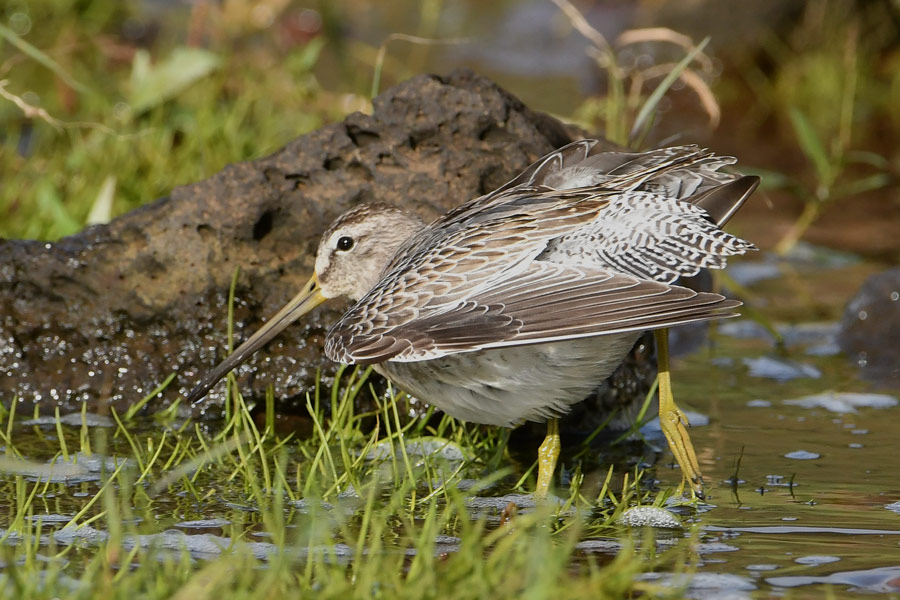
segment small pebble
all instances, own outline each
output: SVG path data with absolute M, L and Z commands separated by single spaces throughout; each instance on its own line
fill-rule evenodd
M 642 527 L 647 526 L 672 529 L 681 529 L 682 525 L 679 519 L 671 512 L 662 508 L 646 506 L 631 507 L 623 513 L 619 519 L 620 524 L 632 527 Z

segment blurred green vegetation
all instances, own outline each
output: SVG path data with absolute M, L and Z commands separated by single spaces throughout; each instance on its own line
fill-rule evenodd
M 575 598 L 610 600 L 638 595 L 644 598 L 675 597 L 679 587 L 641 581 L 640 574 L 655 567 L 688 571 L 689 544 L 657 554 L 651 539 L 633 538 L 614 523 L 627 507 L 650 502 L 645 483 L 609 472 L 599 489 L 576 470 L 562 500 L 519 513 L 510 509 L 498 519 L 498 509 L 477 509 L 458 487 L 464 478 L 483 489 L 509 488 L 511 469 L 490 467 L 491 458 L 506 449 L 498 429 L 465 426 L 446 416 L 433 428 L 424 418 L 402 426 L 394 397 L 388 397 L 374 415 L 355 412 L 355 398 L 372 368 L 339 371 L 328 406 L 318 392 L 308 402 L 314 432 L 306 437 L 276 432 L 273 397 L 267 398 L 266 422 L 257 422 L 231 380 L 228 418 L 211 432 L 204 424 L 180 420 L 173 406 L 144 419 L 112 413 L 111 428 L 87 426 L 93 416 L 82 412 L 80 423 L 55 419 L 31 427 L 0 406 L 1 471 L 0 510 L 0 599 L 65 598 L 269 598 L 278 597 L 359 598 Z M 623 550 L 614 557 L 580 552 L 577 546 L 583 538 L 619 534 Z M 413 453 L 417 444 L 432 444 L 451 452 Z M 93 478 L 87 465 L 99 460 L 107 465 Z M 366 423 L 377 415 L 383 425 L 370 431 Z M 654 503 L 660 507 L 668 498 L 662 493 Z
M 205 178 L 232 162 L 263 156 L 297 136 L 368 106 L 366 97 L 375 80 L 383 88 L 420 71 L 473 64 L 470 59 L 454 60 L 454 44 L 411 44 L 401 33 L 447 42 L 470 36 L 480 53 L 491 52 L 493 39 L 519 4 L 508 1 L 485 7 L 471 1 L 452 6 L 443 0 L 385 5 L 345 1 L 304 3 L 288 0 L 235 0 L 186 4 L 148 1 L 60 0 L 49 2 L 10 0 L 2 9 L 0 80 L 0 237 L 52 239 L 75 232 L 89 222 L 101 222 L 169 193 L 173 187 Z M 599 89 L 561 116 L 618 142 L 638 148 L 673 140 L 672 132 L 708 139 L 711 146 L 735 147 L 742 163 L 763 173 L 765 188 L 794 198 L 804 207 L 777 247 L 786 252 L 835 201 L 894 190 L 900 155 L 892 141 L 900 135 L 900 37 L 898 8 L 890 3 L 841 0 L 800 3 L 758 34 L 730 46 L 720 29 L 710 32 L 710 45 L 701 49 L 698 38 L 660 27 L 628 29 L 610 41 L 578 16 L 603 4 L 547 2 L 555 17 L 545 25 L 558 36 L 581 35 L 596 66 Z M 514 91 L 528 98 L 547 87 L 538 72 Z M 555 91 L 538 109 L 553 109 Z
M 563 502 L 582 511 L 561 516 L 548 509 L 498 525 L 471 516 L 455 485 L 462 475 L 478 477 L 510 462 L 499 431 L 463 426 L 447 418 L 432 431 L 422 421 L 403 431 L 405 441 L 439 437 L 459 446 L 471 458 L 449 476 L 437 457 L 409 460 L 387 403 L 374 436 L 344 398 L 327 416 L 316 398 L 309 400 L 314 432 L 302 439 L 276 434 L 271 397 L 259 427 L 236 393 L 226 423 L 215 433 L 166 411 L 149 424 L 124 414 L 111 432 L 54 423 L 55 436 L 36 426 L 26 432 L 10 413 L 2 440 L 8 462 L 0 493 L 9 513 L 0 536 L 0 597 L 117 597 L 178 598 L 290 596 L 416 598 L 550 597 L 599 598 L 678 596 L 679 592 L 639 582 L 638 574 L 661 566 L 679 572 L 690 570 L 686 543 L 661 559 L 647 543 L 638 553 L 629 545 L 608 565 L 584 556 L 575 545 L 586 536 L 618 535 L 613 521 L 630 504 L 666 501 L 620 474 L 588 494 L 577 466 Z M 418 3 L 322 2 L 312 12 L 289 0 L 236 0 L 192 3 L 100 0 L 6 1 L 0 15 L 0 236 L 55 240 L 164 196 L 175 186 L 201 180 L 231 163 L 272 153 L 293 138 L 368 106 L 366 97 L 383 65 L 382 88 L 429 67 L 436 46 L 391 45 L 379 65 L 379 33 L 360 34 L 360 22 L 377 32 L 397 30 L 432 39 L 466 36 L 457 7 L 439 0 Z M 895 178 L 900 162 L 900 58 L 896 14 L 890 3 L 827 0 L 806 4 L 796 22 L 783 23 L 738 51 L 713 37 L 709 44 L 668 29 L 631 29 L 624 40 L 607 40 L 594 29 L 576 26 L 578 16 L 559 0 L 559 20 L 547 26 L 575 29 L 590 41 L 603 85 L 564 117 L 634 148 L 661 141 L 667 125 L 723 123 L 710 145 L 736 138 L 741 164 L 758 166 L 768 188 L 790 195 L 805 207 L 779 246 L 785 252 L 831 205 L 853 205 L 865 194 L 885 194 L 885 202 L 898 203 Z M 199 566 L 188 557 L 130 545 L 134 537 L 188 514 L 203 519 L 221 512 L 231 506 L 227 535 L 243 541 L 271 540 L 277 553 L 266 562 L 241 549 Z M 70 462 L 70 450 L 127 456 L 132 462 L 76 498 L 67 486 L 11 474 L 25 462 L 58 456 Z M 71 514 L 73 527 L 93 524 L 111 537 L 85 550 L 39 543 L 41 514 Z M 336 503 L 349 491 L 365 506 L 350 517 L 315 510 L 321 501 Z M 652 64 L 628 58 L 626 50 L 649 45 L 667 47 Z M 507 3 L 467 3 L 465 8 L 498 19 Z M 459 551 L 441 555 L 438 535 L 458 536 Z M 364 456 L 384 442 L 391 458 L 380 466 Z M 351 560 L 333 550 L 339 542 L 366 559 Z M 26 433 L 41 441 L 38 449 L 18 443 Z M 445 8 L 455 19 L 449 27 L 440 20 Z M 291 553 L 313 549 L 306 561 Z
M 900 152 L 893 141 L 900 136 L 900 121 L 897 108 L 900 104 L 900 6 L 886 2 L 861 2 L 850 0 L 827 0 L 807 4 L 796 26 L 780 35 L 767 31 L 753 55 L 737 55 L 730 89 L 748 97 L 749 102 L 732 99 L 736 104 L 746 104 L 746 111 L 739 130 L 749 141 L 760 140 L 764 155 L 756 159 L 766 188 L 782 190 L 803 203 L 803 211 L 775 246 L 776 252 L 787 253 L 829 206 L 845 199 L 851 220 L 867 216 L 852 204 L 869 193 L 881 193 L 884 202 L 900 207 L 897 185 L 900 171 Z M 773 141 L 781 150 L 772 153 Z
M 114 176 L 116 183 L 111 215 L 120 214 L 169 193 L 173 187 L 206 178 L 230 163 L 271 153 L 292 139 L 344 115 L 340 99 L 322 90 L 312 72 L 323 44 L 320 37 L 279 45 L 257 43 L 251 31 L 229 31 L 217 24 L 192 32 L 191 13 L 179 4 L 159 19 L 143 22 L 134 17 L 134 3 L 63 0 L 48 3 L 13 1 L 5 5 L 0 73 L 6 98 L 0 98 L 0 182 L 0 237 L 54 239 L 82 229 L 107 177 Z M 30 118 L 16 102 L 45 111 L 48 118 Z M 192 36 L 203 42 L 191 45 Z

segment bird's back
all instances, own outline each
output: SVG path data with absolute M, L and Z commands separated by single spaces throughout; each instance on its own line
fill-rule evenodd
M 428 360 L 453 353 L 659 327 L 731 315 L 736 304 L 714 294 L 699 294 L 666 284 L 705 267 L 722 268 L 728 256 L 745 252 L 753 245 L 718 229 L 755 187 L 755 180 L 718 171 L 735 160 L 691 146 L 668 148 L 640 154 L 593 152 L 597 142 L 585 139 L 544 157 L 499 190 L 462 204 L 411 237 L 394 255 L 380 282 L 347 313 L 330 333 L 325 349 L 335 360 L 365 362 Z M 717 208 L 719 215 L 708 214 L 703 204 Z

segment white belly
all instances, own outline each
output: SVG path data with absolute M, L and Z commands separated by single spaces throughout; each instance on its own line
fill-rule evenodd
M 412 395 L 437 407 L 454 417 L 476 423 L 505 426 L 513 426 L 525 420 L 540 421 L 566 413 L 572 405 L 584 399 L 615 370 L 640 336 L 640 332 L 585 338 L 558 342 L 518 346 L 456 354 L 432 360 L 416 362 L 387 362 L 375 365 L 375 370 Z

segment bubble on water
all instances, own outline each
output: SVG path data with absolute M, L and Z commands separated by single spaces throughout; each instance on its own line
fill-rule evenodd
M 772 403 L 770 401 L 759 399 L 755 399 L 757 400 L 752 400 L 747 402 L 746 406 L 753 408 L 766 408 L 771 407 Z
M 785 458 L 796 460 L 814 460 L 820 458 L 821 454 L 804 450 L 798 450 L 796 451 L 790 452 L 784 455 Z
M 898 404 L 898 398 L 885 394 L 879 394 L 844 392 L 829 392 L 782 401 L 787 405 L 798 406 L 809 409 L 816 408 L 823 408 L 831 412 L 841 414 L 856 413 L 858 408 L 876 408 L 880 409 L 893 407 Z
M 748 565 L 744 568 L 751 571 L 768 571 L 775 570 L 779 568 L 779 566 L 774 564 L 751 564 L 753 565 Z
M 32 22 L 29 16 L 24 12 L 15 12 L 9 17 L 8 22 L 9 26 L 18 36 L 23 37 L 27 35 L 32 30 Z
M 816 566 L 840 561 L 841 559 L 838 557 L 826 555 L 810 555 L 796 558 L 795 562 L 799 564 Z

